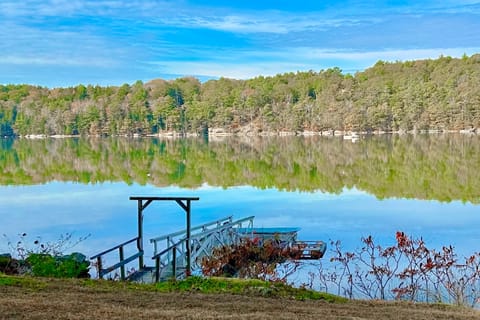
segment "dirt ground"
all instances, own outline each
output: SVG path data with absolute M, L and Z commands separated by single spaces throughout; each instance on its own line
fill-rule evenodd
M 39 289 L 16 286 L 0 286 L 0 319 L 164 319 L 328 319 L 450 319 L 480 319 L 480 311 L 443 305 L 414 304 L 397 302 L 355 301 L 344 303 L 330 303 L 322 301 L 297 301 L 288 299 L 255 297 L 229 294 L 163 293 L 148 291 L 98 288 L 82 285 L 77 282 L 68 283 L 58 282 Z

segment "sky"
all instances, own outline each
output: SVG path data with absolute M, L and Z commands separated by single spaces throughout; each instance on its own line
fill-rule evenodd
M 310 0 L 306 1 L 264 0 L 213 1 L 163 0 L 0 0 L 0 84 L 30 84 L 51 87 L 66 87 L 81 84 L 104 85 L 119 85 L 140 80 L 146 82 L 155 78 L 172 79 L 184 76 L 194 76 L 202 81 L 222 77 L 244 79 L 281 73 L 312 70 L 317 71 L 338 67 L 345 73 L 355 73 L 371 66 L 378 60 L 391 61 L 437 58 L 441 55 L 458 57 L 480 53 L 480 1 L 459 0 L 397 1 L 348 1 Z

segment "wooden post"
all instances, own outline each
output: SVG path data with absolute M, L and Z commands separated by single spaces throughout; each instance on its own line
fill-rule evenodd
M 98 256 L 97 259 L 97 265 L 98 275 L 99 279 L 102 279 L 103 278 L 102 265 L 102 260 L 101 256 Z
M 138 231 L 137 248 L 139 252 L 143 252 L 143 205 L 143 201 L 139 199 L 138 202 Z M 139 270 L 141 270 L 144 265 L 143 256 L 142 254 L 139 258 Z
M 176 252 L 177 248 L 175 247 L 173 247 L 172 256 L 173 256 L 172 265 L 172 273 L 173 279 L 177 280 L 176 269 L 176 259 L 177 261 Z
M 121 280 L 125 280 L 125 265 L 122 265 L 120 268 L 120 274 Z M 123 246 L 119 247 L 119 254 L 120 262 L 123 262 L 124 258 L 124 253 Z
M 186 246 L 186 256 L 187 254 L 186 261 L 186 275 L 188 278 L 191 274 L 191 239 L 190 241 L 191 233 L 191 223 L 190 204 L 191 204 L 190 200 L 187 200 L 186 211 L 186 235 L 187 239 Z
M 155 259 L 155 267 L 156 265 L 155 276 L 156 282 L 158 283 L 160 279 L 160 257 L 157 255 Z

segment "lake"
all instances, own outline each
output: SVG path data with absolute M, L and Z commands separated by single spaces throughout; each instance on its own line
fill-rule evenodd
M 355 142 L 337 137 L 233 137 L 205 139 L 109 138 L 27 139 L 0 139 L 0 253 L 11 251 L 9 240 L 15 245 L 21 233 L 27 233 L 28 247 L 37 239 L 43 242 L 54 242 L 66 233 L 73 233 L 74 238 L 90 236 L 71 250 L 92 255 L 135 236 L 137 202 L 128 200 L 131 195 L 175 196 L 197 196 L 201 199 L 192 203 L 192 225 L 198 224 L 231 215 L 237 218 L 255 215 L 254 225 L 258 227 L 300 227 L 299 240 L 340 240 L 345 249 L 352 250 L 359 246 L 361 236 L 372 235 L 377 242 L 385 246 L 394 244 L 396 230 L 424 239 L 428 247 L 437 248 L 452 244 L 460 255 L 467 255 L 480 250 L 480 138 L 476 136 L 446 134 L 442 135 L 416 135 L 363 137 Z M 174 203 L 153 203 L 145 212 L 145 239 L 185 228 L 184 212 Z

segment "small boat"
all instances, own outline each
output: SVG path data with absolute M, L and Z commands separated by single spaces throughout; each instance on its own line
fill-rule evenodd
M 304 241 L 297 240 L 297 234 L 300 228 L 282 227 L 274 227 L 272 228 L 236 228 L 236 232 L 244 237 L 257 240 L 260 244 L 268 240 L 274 240 L 283 246 L 301 250 L 300 260 L 310 260 L 319 259 L 323 257 L 326 251 L 327 246 L 325 242 L 320 240 Z
M 343 136 L 343 139 L 346 140 L 350 140 L 354 143 L 359 140 L 359 136 L 356 132 L 352 132 L 349 134 L 347 134 Z

